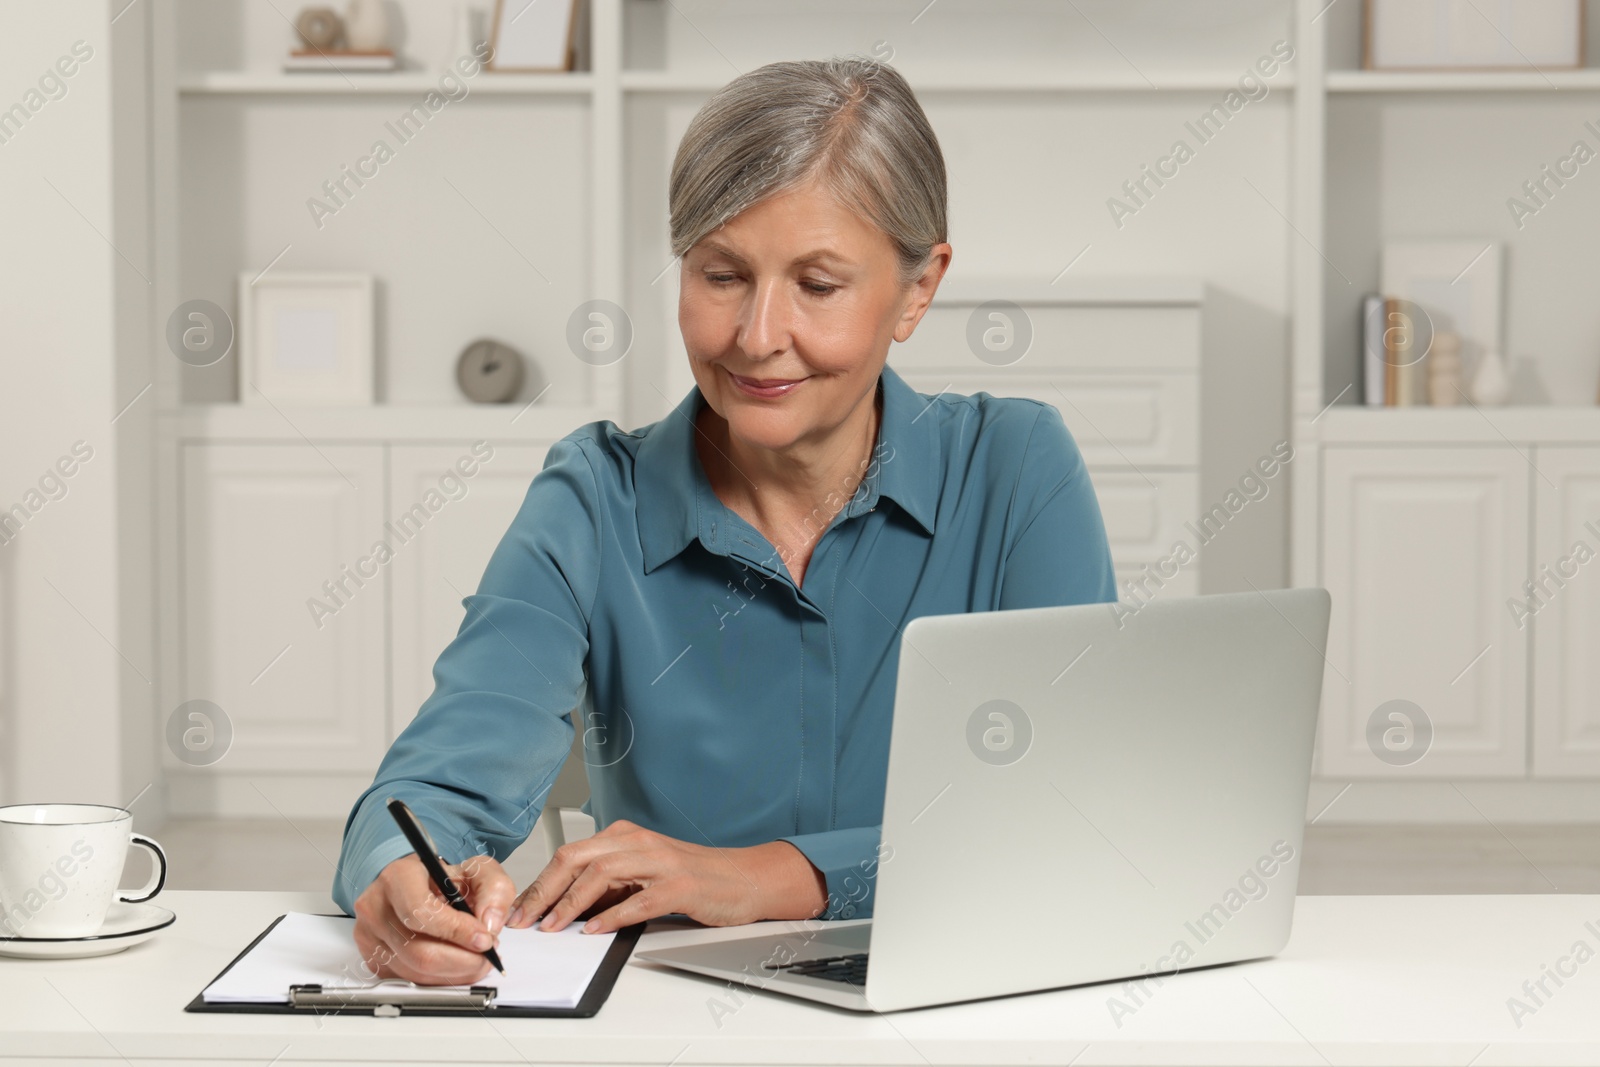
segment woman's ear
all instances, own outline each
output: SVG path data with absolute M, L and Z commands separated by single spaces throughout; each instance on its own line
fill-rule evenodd
M 894 331 L 894 340 L 902 343 L 909 339 L 929 306 L 953 256 L 953 248 L 948 242 L 933 246 L 930 259 L 922 274 L 907 291 L 905 304 Z

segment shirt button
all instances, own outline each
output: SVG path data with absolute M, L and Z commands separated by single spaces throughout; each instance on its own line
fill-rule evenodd
M 855 908 L 853 904 L 845 904 L 840 911 L 840 916 L 846 919 L 851 918 L 855 913 Z

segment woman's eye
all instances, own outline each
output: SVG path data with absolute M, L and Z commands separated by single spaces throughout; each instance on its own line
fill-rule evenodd
M 734 284 L 737 280 L 736 275 L 729 273 L 706 273 L 704 276 L 709 283 L 715 286 L 724 287 Z M 827 296 L 836 290 L 839 286 L 823 283 L 807 282 L 802 284 L 807 291 L 818 296 Z

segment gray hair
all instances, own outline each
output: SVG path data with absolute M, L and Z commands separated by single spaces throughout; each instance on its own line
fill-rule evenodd
M 947 240 L 947 193 L 945 164 L 933 129 L 906 80 L 892 67 L 867 58 L 851 56 L 820 60 L 774 62 L 737 77 L 710 97 L 693 118 L 677 148 L 669 184 L 671 250 L 680 258 L 698 241 L 750 206 L 818 178 L 840 204 L 884 232 L 897 250 L 899 286 L 906 290 L 930 263 L 932 246 Z

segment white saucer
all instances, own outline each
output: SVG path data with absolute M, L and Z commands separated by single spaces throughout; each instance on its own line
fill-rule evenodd
M 0 956 L 42 959 L 80 958 L 112 954 L 144 941 L 174 922 L 176 917 L 172 911 L 149 903 L 113 902 L 99 930 L 95 934 L 66 938 L 40 938 L 0 936 Z

